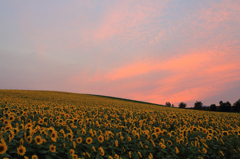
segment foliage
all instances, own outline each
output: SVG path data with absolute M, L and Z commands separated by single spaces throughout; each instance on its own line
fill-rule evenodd
M 216 109 L 217 108 L 215 104 L 211 104 L 210 107 L 211 111 L 215 111 Z
M 166 102 L 166 104 L 164 105 L 171 107 L 171 103 L 170 102 Z
M 186 108 L 187 104 L 183 102 L 182 101 L 179 105 L 179 108 Z
M 233 109 L 236 113 L 237 111 L 240 112 L 240 99 L 238 99 L 233 105 Z
M 221 101 L 219 102 L 220 106 L 221 107 L 219 107 L 222 112 L 230 112 L 231 110 L 231 103 L 227 101 L 226 103 L 225 103 Z
M 194 105 L 194 109 L 201 110 L 203 105 L 201 101 L 196 101 Z

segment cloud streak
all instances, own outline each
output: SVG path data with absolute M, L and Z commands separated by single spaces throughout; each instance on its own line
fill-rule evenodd
M 164 104 L 167 100 L 177 105 L 180 101 L 187 102 L 190 107 L 197 100 L 202 100 L 204 104 L 218 103 L 221 98 L 227 99 L 233 102 L 237 99 L 225 92 L 240 93 L 236 88 L 240 85 L 238 61 L 240 54 L 239 28 L 240 24 L 240 3 L 236 1 L 226 1 L 222 0 L 181 2 L 177 1 L 125 1 L 106 1 L 102 2 L 94 1 L 75 1 L 63 2 L 51 1 L 48 6 L 43 2 L 14 2 L 8 1 L 0 3 L 1 34 L 0 41 L 0 70 L 2 74 L 0 88 L 50 89 L 80 93 L 101 94 Z M 26 76 L 20 77 L 20 73 Z M 35 53 L 30 57 L 26 56 Z

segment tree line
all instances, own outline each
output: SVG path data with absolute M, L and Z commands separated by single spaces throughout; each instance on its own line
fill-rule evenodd
M 212 104 L 208 107 L 203 107 L 203 103 L 200 101 L 196 101 L 193 108 L 187 108 L 190 109 L 200 110 L 213 111 L 230 112 L 240 112 L 240 99 L 238 99 L 234 104 L 233 102 L 233 106 L 229 101 L 225 102 L 221 101 L 219 102 L 219 106 L 215 105 L 217 104 Z M 186 108 L 187 104 L 183 102 L 179 103 L 179 108 Z M 167 103 L 165 105 L 170 107 L 174 107 L 174 105 L 169 102 L 165 102 Z

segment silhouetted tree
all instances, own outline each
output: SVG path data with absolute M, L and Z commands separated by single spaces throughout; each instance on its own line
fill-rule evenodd
M 221 101 L 220 100 L 219 105 L 223 104 L 223 101 Z
M 231 104 L 228 100 L 226 103 L 226 111 L 229 112 L 231 111 Z
M 240 111 L 240 99 L 236 101 L 233 105 L 233 111 L 237 112 Z
M 202 105 L 203 105 L 201 101 L 196 101 L 196 103 L 194 105 L 194 109 L 201 110 L 202 109 Z
M 173 107 L 174 107 L 173 103 L 172 106 Z
M 183 102 L 182 101 L 179 105 L 179 108 L 186 108 L 186 106 L 187 104 Z
M 221 111 L 225 112 L 229 112 L 231 109 L 231 103 L 227 101 L 226 103 L 225 103 L 221 101 L 219 102 L 220 106 L 221 107 L 219 107 Z
M 166 102 L 166 104 L 164 105 L 171 107 L 171 103 L 170 102 Z
M 215 111 L 216 109 L 217 108 L 215 104 L 211 104 L 210 107 L 211 111 Z

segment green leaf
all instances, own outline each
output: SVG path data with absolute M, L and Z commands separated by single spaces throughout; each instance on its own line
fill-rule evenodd
M 191 155 L 188 155 L 188 158 L 193 158 L 193 154 L 189 154 Z
M 42 154 L 47 154 L 49 152 L 45 150 L 39 150 L 41 151 L 37 151 Z
M 9 149 L 9 153 L 12 154 L 17 153 L 17 149 Z
M 50 156 L 48 155 L 44 156 L 47 158 L 45 159 L 54 159 Z

